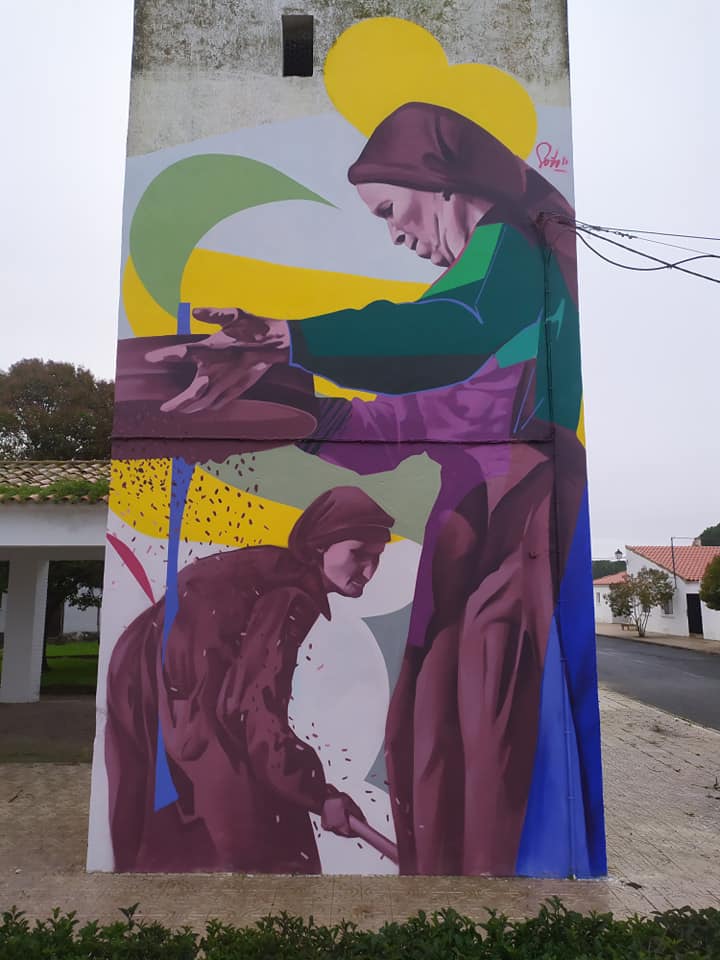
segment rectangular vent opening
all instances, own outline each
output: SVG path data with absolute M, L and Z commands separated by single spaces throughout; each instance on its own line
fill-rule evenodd
M 310 15 L 282 15 L 283 55 L 283 75 L 308 77 L 313 75 L 314 16 Z

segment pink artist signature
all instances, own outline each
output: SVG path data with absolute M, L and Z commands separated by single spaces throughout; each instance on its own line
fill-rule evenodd
M 548 167 L 556 172 L 565 173 L 569 163 L 567 156 L 559 154 L 558 148 L 553 148 L 553 146 L 549 141 L 543 141 L 538 143 L 535 149 L 539 167 L 541 169 Z

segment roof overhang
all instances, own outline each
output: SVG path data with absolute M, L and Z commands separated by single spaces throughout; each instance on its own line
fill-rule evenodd
M 107 504 L 102 502 L 94 503 L 49 502 L 45 503 L 18 503 L 5 503 L 0 510 L 0 560 L 8 560 L 22 552 L 41 549 L 49 559 L 80 559 L 98 556 L 106 544 Z

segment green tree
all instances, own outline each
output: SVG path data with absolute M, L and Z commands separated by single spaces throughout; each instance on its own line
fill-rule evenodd
M 98 380 L 86 369 L 67 363 L 27 359 L 15 363 L 6 371 L 0 371 L 0 458 L 42 460 L 109 459 L 113 409 L 113 384 L 109 381 Z
M 645 636 L 647 624 L 651 610 L 658 606 L 663 606 L 672 600 L 674 593 L 674 585 L 669 575 L 663 571 L 643 567 L 637 574 L 627 576 L 623 582 L 610 585 L 608 603 L 614 616 L 621 616 L 629 618 L 638 631 L 639 636 Z
M 699 537 L 701 545 L 706 546 L 720 546 L 720 523 L 716 524 L 716 525 L 705 528 Z
M 57 625 L 62 622 L 62 612 L 66 602 L 80 609 L 96 608 L 97 612 L 96 621 L 99 629 L 99 618 L 102 594 L 104 563 L 100 561 L 51 561 L 49 565 L 48 584 L 44 630 L 43 671 L 50 669 L 46 654 L 47 641 L 57 635 Z M 8 562 L 0 562 L 0 594 L 6 593 L 8 589 L 9 566 Z
M 102 560 L 96 561 L 52 561 L 49 566 L 46 625 L 50 625 L 55 611 L 64 607 L 66 603 L 79 609 L 97 608 L 98 612 L 101 604 L 104 564 Z
M 720 610 L 720 556 L 716 556 L 710 563 L 706 569 L 701 582 L 699 595 L 701 600 L 711 609 L 716 610 Z
M 626 561 L 592 560 L 592 576 L 594 580 L 616 573 L 626 571 Z

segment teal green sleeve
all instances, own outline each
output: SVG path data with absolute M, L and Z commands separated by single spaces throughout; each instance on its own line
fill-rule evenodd
M 291 323 L 292 362 L 346 387 L 392 394 L 410 393 L 464 381 L 516 334 L 536 323 L 542 314 L 544 299 L 544 274 L 542 254 L 513 229 L 506 227 L 478 228 L 461 258 L 421 299 L 413 303 L 395 304 L 385 301 L 375 302 L 360 310 L 344 310 Z M 487 230 L 493 242 L 489 248 Z

